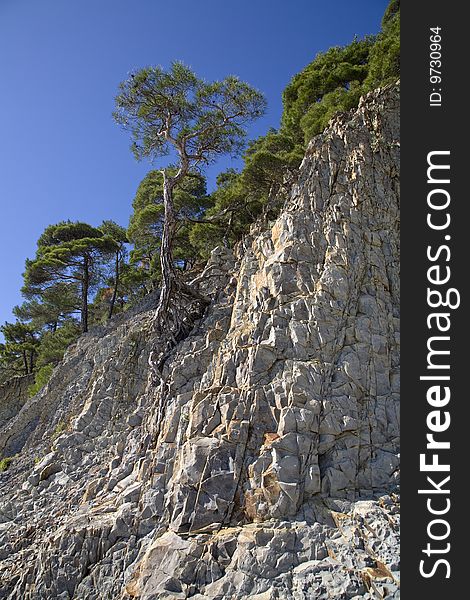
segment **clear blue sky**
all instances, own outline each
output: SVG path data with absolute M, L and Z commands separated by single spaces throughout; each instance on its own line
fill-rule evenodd
M 266 117 L 252 128 L 250 136 L 255 137 L 278 125 L 281 112 L 281 94 L 288 81 L 320 52 L 333 45 L 349 43 L 354 36 L 378 32 L 387 0 L 160 0 L 0 0 L 0 209 L 2 232 L 0 323 L 12 319 L 11 308 L 22 301 L 20 293 L 25 258 L 34 256 L 36 240 L 47 225 L 64 219 L 81 220 L 96 225 L 108 218 L 127 226 L 133 196 L 140 180 L 151 167 L 148 163 L 137 163 L 129 150 L 129 138 L 113 121 L 111 115 L 118 84 L 133 69 L 151 64 L 167 67 L 172 60 L 182 60 L 208 81 L 234 74 L 259 88 L 267 97 L 270 106 Z M 227 164 L 226 159 L 210 170 L 209 184 Z

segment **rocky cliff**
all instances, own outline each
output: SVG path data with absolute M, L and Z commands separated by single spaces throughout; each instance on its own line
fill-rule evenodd
M 19 412 L 27 400 L 28 396 L 28 387 L 34 384 L 34 374 L 15 377 L 9 381 L 0 385 L 0 429 Z
M 3 455 L 15 456 L 8 470 L 1 474 L 0 537 L 1 597 L 13 599 L 255 599 L 398 598 L 398 544 L 399 338 L 399 179 L 399 93 L 397 85 L 365 96 L 356 112 L 335 118 L 324 133 L 311 141 L 290 198 L 275 223 L 264 231 L 255 231 L 233 252 L 216 248 L 197 284 L 213 300 L 187 337 L 178 343 L 163 363 L 152 303 L 82 337 L 69 351 L 44 390 L 8 419 L 0 434 Z

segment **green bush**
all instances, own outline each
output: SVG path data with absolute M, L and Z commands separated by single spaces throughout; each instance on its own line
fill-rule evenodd
M 51 439 L 54 440 L 67 430 L 67 424 L 63 421 L 59 421 L 54 430 L 52 434 Z
M 28 396 L 32 397 L 38 393 L 48 382 L 51 376 L 54 369 L 54 365 L 50 363 L 40 368 L 36 371 L 35 378 L 35 383 L 28 387 Z
M 361 40 L 355 38 L 352 43 L 343 47 L 334 47 L 317 55 L 315 59 L 294 77 L 283 93 L 283 101 L 284 107 L 281 131 L 292 138 L 299 144 L 306 145 L 314 135 L 322 132 L 331 118 L 337 113 L 347 111 L 357 107 L 360 96 L 368 91 L 395 81 L 400 76 L 400 0 L 391 0 L 382 20 L 382 31 L 376 36 L 368 36 Z
M 13 459 L 12 457 L 7 457 L 0 460 L 0 472 L 2 472 L 6 471 L 9 467 Z
M 319 55 L 298 74 L 294 77 L 283 93 L 283 100 L 284 108 L 282 118 L 282 130 L 302 145 L 306 144 L 312 136 L 322 131 L 329 119 L 335 112 L 349 110 L 359 98 L 358 88 L 364 81 L 368 74 L 368 64 L 369 54 L 376 38 L 370 36 L 362 40 L 355 39 L 351 44 L 343 47 L 334 47 Z M 350 100 L 350 96 L 354 96 L 354 101 Z
M 392 1 L 382 23 L 382 32 L 378 35 L 377 40 L 370 52 L 369 63 L 369 70 L 368 75 L 364 83 L 364 91 L 368 91 L 395 81 L 399 77 L 400 71 L 400 22 L 399 1 Z M 393 6 L 393 10 L 388 10 Z

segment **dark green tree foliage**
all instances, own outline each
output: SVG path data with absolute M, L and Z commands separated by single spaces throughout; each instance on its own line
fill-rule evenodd
M 70 320 L 62 323 L 60 327 L 55 330 L 50 330 L 43 333 L 38 347 L 35 374 L 35 383 L 27 389 L 30 397 L 36 394 L 48 381 L 55 367 L 59 364 L 70 345 L 76 341 L 80 334 L 80 326 L 75 320 Z
M 396 20 L 400 15 L 400 0 L 390 0 L 390 2 L 386 9 L 381 23 L 382 27 L 382 31 L 386 31 L 390 24 Z
M 244 155 L 243 182 L 248 189 L 262 197 L 273 193 L 283 184 L 286 177 L 297 169 L 303 157 L 303 153 L 299 149 L 291 135 L 271 129 L 267 134 L 250 143 Z
M 286 199 L 286 193 L 292 183 L 298 168 L 303 158 L 304 152 L 291 135 L 285 132 L 272 129 L 266 135 L 259 138 L 250 144 L 244 155 L 244 165 L 241 175 L 241 184 L 248 198 L 260 205 L 262 214 L 270 218 L 277 216 L 280 206 Z
M 330 119 L 337 113 L 351 110 L 357 106 L 360 96 L 376 87 L 390 83 L 399 78 L 400 20 L 400 0 L 391 0 L 382 21 L 382 31 L 376 36 L 369 36 L 361 40 L 355 39 L 349 46 L 331 48 L 325 52 L 320 54 L 302 71 L 294 77 L 283 93 L 283 101 L 284 107 L 281 130 L 292 137 L 300 146 L 305 146 L 313 136 L 323 131 Z
M 364 83 L 364 90 L 369 91 L 379 86 L 394 82 L 398 78 L 400 71 L 400 0 L 392 0 L 387 9 L 382 20 L 382 31 L 377 37 L 376 42 L 371 50 L 369 60 L 369 70 L 368 75 Z
M 3 381 L 16 375 L 26 375 L 32 373 L 35 367 L 36 357 L 39 344 L 38 336 L 33 326 L 18 321 L 14 323 L 5 322 L 0 328 L 0 330 L 4 337 L 4 343 L 0 344 L 0 380 Z
M 58 282 L 43 290 L 39 299 L 35 296 L 35 290 L 25 286 L 22 291 L 26 297 L 33 295 L 32 299 L 24 301 L 22 305 L 14 307 L 13 312 L 18 319 L 23 322 L 30 322 L 33 327 L 38 331 L 43 329 L 55 331 L 63 322 L 69 319 L 80 310 L 79 291 L 77 284 L 73 282 Z
M 215 206 L 205 214 L 212 221 L 194 226 L 190 238 L 202 256 L 207 257 L 213 247 L 220 243 L 235 243 L 248 229 L 252 222 L 262 216 L 269 219 L 275 217 L 286 198 L 289 187 L 304 156 L 306 145 L 313 136 L 323 131 L 329 121 L 335 114 L 353 109 L 357 106 L 360 96 L 380 85 L 384 85 L 398 79 L 399 72 L 399 0 L 392 0 L 382 20 L 382 32 L 376 37 L 370 36 L 362 40 L 355 39 L 349 46 L 335 47 L 317 56 L 314 61 L 295 77 L 283 93 L 284 109 L 280 131 L 271 130 L 250 144 L 244 155 L 244 166 L 240 174 L 230 173 L 222 174 L 217 189 L 212 196 Z
M 42 368 L 48 365 L 56 366 L 62 359 L 65 351 L 71 343 L 75 342 L 80 334 L 80 326 L 76 321 L 70 320 L 55 331 L 48 331 L 44 333 L 41 339 L 41 343 L 38 351 L 36 364 L 38 368 Z
M 121 277 L 127 254 L 126 246 L 129 242 L 126 229 L 111 220 L 105 220 L 99 228 L 103 235 L 113 241 L 114 245 L 110 251 L 104 251 L 104 257 L 110 259 L 110 273 L 107 278 L 108 287 L 107 289 L 108 305 L 107 318 L 110 319 L 113 314 L 117 300 L 120 298 L 121 308 L 124 306 L 125 300 L 124 290 L 121 284 Z
M 125 300 L 124 308 L 132 306 L 146 295 L 152 291 L 152 286 L 149 282 L 149 277 L 147 272 L 137 264 L 129 262 L 125 262 L 121 267 L 120 286 L 122 296 Z
M 322 131 L 330 119 L 336 112 L 348 110 L 356 105 L 361 94 L 361 86 L 368 74 L 368 64 L 369 54 L 374 43 L 374 39 L 370 37 L 363 40 L 355 40 L 348 46 L 331 48 L 324 53 L 320 53 L 306 68 L 294 77 L 283 93 L 284 112 L 282 118 L 282 129 L 290 134 L 298 144 L 304 145 L 316 134 Z
M 168 312 L 170 299 L 175 291 L 194 294 L 177 276 L 175 268 L 174 244 L 178 225 L 175 207 L 174 193 L 189 174 L 211 163 L 221 154 L 237 155 L 243 147 L 246 133 L 245 127 L 249 122 L 263 114 L 266 104 L 263 96 L 249 85 L 232 76 L 210 84 L 198 78 L 190 69 L 176 61 L 167 72 L 159 67 L 145 68 L 133 74 L 120 85 L 120 92 L 116 99 L 115 119 L 132 134 L 134 155 L 139 159 L 146 157 L 157 158 L 170 154 L 175 158 L 173 167 L 162 168 L 164 219 L 160 246 L 161 290 L 157 313 L 160 318 Z
M 131 216 L 128 231 L 129 240 L 135 245 L 131 255 L 131 262 L 141 268 L 150 281 L 158 280 L 160 276 L 160 250 L 164 224 L 163 175 L 160 171 L 153 170 L 149 172 L 140 184 L 133 202 L 133 212 Z M 196 260 L 197 256 L 194 248 L 189 241 L 189 233 L 191 221 L 200 217 L 211 202 L 207 195 L 205 178 L 200 174 L 195 172 L 189 174 L 174 191 L 174 200 L 175 218 L 178 223 L 175 235 L 174 250 L 175 261 L 185 268 Z M 177 174 L 174 168 L 172 174 Z
M 32 397 L 40 391 L 48 382 L 52 374 L 54 369 L 54 364 L 50 363 L 38 369 L 35 374 L 34 383 L 28 387 L 28 396 Z
M 211 196 L 212 206 L 206 210 L 202 222 L 193 225 L 189 235 L 190 242 L 203 258 L 207 258 L 214 247 L 222 243 L 228 247 L 240 240 L 251 224 L 263 215 L 267 218 L 276 217 L 280 204 L 286 199 L 285 192 L 303 157 L 303 153 L 289 136 L 272 129 L 267 134 L 250 143 L 244 155 L 244 167 L 240 174 L 231 168 L 217 177 L 217 187 Z
M 193 224 L 189 232 L 189 240 L 192 246 L 203 259 L 207 259 L 212 251 L 217 245 L 222 244 L 229 246 L 236 242 L 260 213 L 262 207 L 260 203 L 249 196 L 241 181 L 241 175 L 231 168 L 217 177 L 217 187 L 211 196 L 212 206 L 206 210 L 199 222 Z
M 121 281 L 125 267 L 127 237 L 126 230 L 112 221 L 106 221 L 97 229 L 85 223 L 73 223 L 69 221 L 47 227 L 37 242 L 36 259 L 27 261 L 22 292 L 27 301 L 12 310 L 18 319 L 14 331 L 28 333 L 27 340 L 12 339 L 13 325 L 5 325 L 6 342 L 1 348 L 0 369 L 24 373 L 25 366 L 18 367 L 20 356 L 24 364 L 26 354 L 17 352 L 27 349 L 24 343 L 33 344 L 33 352 L 29 355 L 28 372 L 36 372 L 36 382 L 32 388 L 32 394 L 46 382 L 56 364 L 61 360 L 66 349 L 89 325 L 89 299 L 96 290 L 107 290 L 107 300 L 99 314 L 90 316 L 99 321 L 111 315 L 116 300 L 122 296 L 121 289 L 124 285 Z M 81 326 L 76 319 L 76 315 L 80 316 Z M 105 283 L 108 287 L 100 288 Z
M 46 291 L 59 283 L 78 285 L 80 292 L 80 314 L 82 331 L 86 332 L 88 328 L 88 309 L 89 295 L 91 288 L 96 282 L 100 261 L 107 254 L 114 252 L 118 245 L 112 238 L 101 231 L 85 223 L 68 221 L 48 226 L 38 241 L 35 260 L 27 260 L 26 265 L 24 292 L 30 297 L 41 299 Z
M 140 183 L 132 204 L 133 210 L 127 231 L 128 237 L 133 246 L 130 256 L 132 264 L 138 265 L 149 280 L 153 275 L 159 271 L 159 250 L 163 228 L 163 217 L 164 213 L 163 202 L 163 175 L 158 171 L 150 171 Z
M 394 82 L 400 75 L 400 1 L 391 0 L 382 20 L 382 30 L 377 36 L 353 41 L 349 46 L 333 48 L 319 55 L 290 82 L 283 95 L 284 109 L 280 131 L 273 130 L 249 144 L 243 156 L 244 165 L 240 173 L 230 169 L 218 176 L 216 190 L 208 197 L 201 169 L 224 153 L 235 155 L 243 149 L 246 125 L 265 111 L 265 101 L 260 93 L 233 76 L 208 85 L 181 63 L 174 63 L 169 71 L 158 68 L 141 69 L 121 84 L 116 103 L 115 119 L 131 132 L 136 158 L 160 158 L 169 154 L 169 166 L 149 173 L 140 184 L 133 202 L 133 211 L 127 231 L 112 221 L 105 221 L 98 229 L 84 223 L 63 222 L 49 226 L 39 240 L 35 259 L 27 261 L 23 291 L 26 301 L 13 310 L 18 321 L 0 327 L 5 340 L 0 346 L 0 379 L 35 372 L 36 381 L 30 392 L 35 393 L 45 384 L 67 348 L 91 322 L 102 322 L 144 296 L 157 284 L 164 286 L 160 298 L 159 311 L 167 308 L 171 293 L 176 290 L 191 295 L 191 291 L 178 274 L 207 258 L 217 245 L 233 246 L 257 219 L 273 219 L 282 204 L 311 137 L 321 132 L 336 113 L 355 108 L 361 95 L 379 86 Z M 127 249 L 128 243 L 134 244 L 131 253 Z

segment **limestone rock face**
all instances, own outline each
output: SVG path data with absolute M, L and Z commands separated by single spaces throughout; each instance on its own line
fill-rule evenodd
M 12 378 L 11 380 L 1 385 L 0 386 L 0 428 L 3 428 L 11 418 L 12 418 L 17 414 L 28 399 L 28 387 L 34 383 L 34 375 L 27 375 Z
M 334 118 L 324 133 L 311 141 L 291 196 L 274 225 L 254 229 L 234 252 L 216 248 L 197 284 L 213 301 L 188 335 L 161 364 L 162 344 L 151 303 L 111 324 L 84 336 L 68 352 L 44 390 L 25 404 L 0 432 L 2 455 L 16 455 L 7 472 L 1 474 L 0 534 L 1 598 L 22 599 L 254 599 L 398 598 L 399 338 L 399 89 L 396 85 L 365 96 L 356 112 Z

